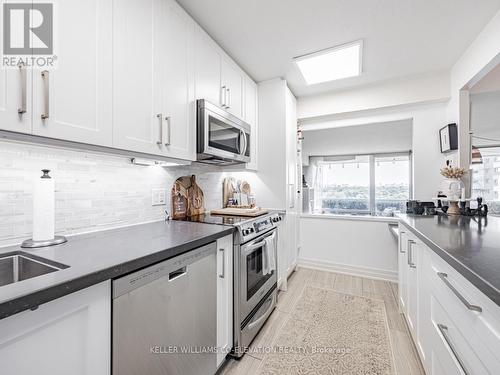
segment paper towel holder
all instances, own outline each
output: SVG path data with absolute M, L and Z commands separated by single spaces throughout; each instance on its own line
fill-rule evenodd
M 35 248 L 51 246 L 62 244 L 66 242 L 67 242 L 67 238 L 63 236 L 55 236 L 54 239 L 39 241 L 35 241 L 32 239 L 26 240 L 21 244 L 21 248 Z
M 21 244 L 21 248 L 37 248 L 57 245 L 65 243 L 67 241 L 66 237 L 62 236 L 54 236 L 54 238 L 46 240 L 36 240 L 30 239 L 26 240 Z M 46 169 L 42 169 L 43 174 L 44 175 L 39 178 L 44 179 L 49 179 L 51 178 L 49 174 L 50 170 Z

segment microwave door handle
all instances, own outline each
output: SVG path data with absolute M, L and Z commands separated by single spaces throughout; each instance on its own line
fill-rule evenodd
M 244 155 L 246 151 L 246 138 L 245 134 L 243 130 L 240 130 L 239 139 L 239 149 L 240 155 Z
M 244 148 L 242 155 L 246 155 L 247 151 L 248 145 L 247 135 L 246 132 L 243 131 Z

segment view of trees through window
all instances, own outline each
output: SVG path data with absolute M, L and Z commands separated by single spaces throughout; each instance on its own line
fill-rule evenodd
M 315 182 L 315 194 L 314 211 L 318 213 L 353 214 L 392 216 L 395 211 L 405 211 L 405 201 L 409 199 L 410 189 L 410 159 L 409 154 L 386 154 L 382 155 L 366 155 L 339 157 L 325 157 L 317 166 Z

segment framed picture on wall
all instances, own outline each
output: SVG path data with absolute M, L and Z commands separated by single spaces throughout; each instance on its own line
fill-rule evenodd
M 444 127 L 440 129 L 439 133 L 441 153 L 445 153 L 454 150 L 458 150 L 458 133 L 456 124 L 449 124 Z

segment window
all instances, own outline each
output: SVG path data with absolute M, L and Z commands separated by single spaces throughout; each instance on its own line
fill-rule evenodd
M 500 168 L 500 147 L 481 147 L 479 148 L 482 158 L 482 163 L 478 164 L 472 164 L 473 177 L 472 182 L 472 198 L 482 197 L 484 202 L 488 205 L 489 213 L 495 215 L 500 215 L 500 202 L 498 196 L 499 196 L 500 188 L 499 179 L 496 177 Z
M 395 211 L 405 211 L 405 203 L 410 197 L 410 154 L 399 154 L 366 155 L 331 157 L 324 157 L 317 164 L 315 183 L 314 213 L 392 216 Z

